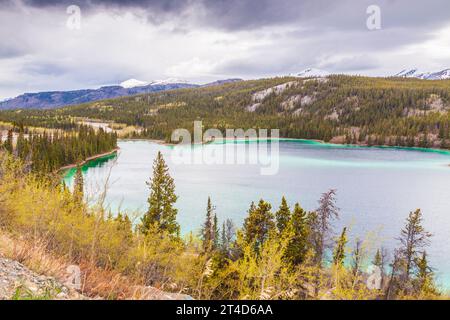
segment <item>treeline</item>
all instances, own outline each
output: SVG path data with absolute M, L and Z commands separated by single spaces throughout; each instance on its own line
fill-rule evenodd
M 33 171 L 44 173 L 52 172 L 66 165 L 80 163 L 89 157 L 111 151 L 117 147 L 117 137 L 115 133 L 107 133 L 103 129 L 95 130 L 92 127 L 80 125 L 76 129 L 67 131 L 56 130 L 40 133 L 30 131 L 22 127 L 8 130 L 6 138 L 4 142 L 0 147 L 13 154 L 31 167 Z
M 278 128 L 282 137 L 314 139 L 369 145 L 415 146 L 445 148 L 450 147 L 450 81 L 429 81 L 413 79 L 352 77 L 348 76 L 332 76 L 322 80 L 290 78 L 291 77 L 245 81 L 204 88 L 184 89 L 112 99 L 53 110 L 36 110 L 6 111 L 0 112 L 0 121 L 11 122 L 28 126 L 37 126 L 67 128 L 73 126 L 73 117 L 82 117 L 107 120 L 143 128 L 140 132 L 131 133 L 129 137 L 139 137 L 169 140 L 171 133 L 178 128 L 192 129 L 193 121 L 202 120 L 205 129 L 216 128 L 224 131 L 228 128 Z M 246 108 L 254 103 L 253 94 L 288 82 L 292 83 L 286 89 L 267 95 L 253 112 L 249 112 Z

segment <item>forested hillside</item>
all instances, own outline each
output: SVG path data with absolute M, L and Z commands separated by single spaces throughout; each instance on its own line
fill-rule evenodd
M 217 128 L 223 130 L 227 128 L 279 128 L 281 137 L 317 139 L 339 143 L 347 143 L 367 145 L 390 145 L 450 148 L 450 80 L 431 81 L 397 78 L 374 78 L 343 76 L 331 76 L 326 78 L 312 78 L 306 79 L 290 77 L 237 82 L 202 88 L 176 90 L 107 100 L 60 109 L 43 111 L 21 110 L 0 112 L 0 121 L 11 122 L 22 125 L 58 128 L 70 128 L 75 124 L 74 117 L 107 120 L 143 128 L 129 136 L 135 136 L 168 140 L 173 130 L 177 128 L 192 129 L 194 120 L 202 120 L 205 128 Z
M 39 173 L 49 173 L 59 169 L 64 166 L 72 164 L 79 164 L 88 158 L 94 156 L 111 151 L 117 147 L 117 137 L 115 133 L 107 133 L 103 129 L 95 130 L 87 126 L 79 126 L 75 129 L 63 131 L 61 130 L 53 130 L 49 132 L 40 133 L 31 131 L 26 128 L 20 127 L 8 130 L 5 139 L 2 139 L 0 130 L 0 149 L 4 149 L 23 161 L 32 171 Z

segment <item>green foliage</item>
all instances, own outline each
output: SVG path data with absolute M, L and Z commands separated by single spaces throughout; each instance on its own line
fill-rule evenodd
M 285 197 L 283 196 L 279 210 L 277 211 L 275 215 L 277 228 L 280 233 L 283 233 L 288 224 L 291 219 L 291 213 Z
M 310 232 L 308 222 L 308 217 L 306 211 L 296 202 L 289 225 L 292 230 L 293 234 L 291 241 L 289 243 L 286 256 L 294 265 L 298 265 L 305 262 L 308 251 L 310 246 L 308 240 Z
M 345 251 L 347 243 L 347 237 L 346 232 L 347 228 L 345 227 L 344 227 L 342 232 L 336 243 L 336 245 L 333 254 L 333 262 L 335 266 L 343 267 L 345 256 Z
M 415 211 L 410 213 L 406 221 L 405 227 L 401 230 L 401 234 L 399 240 L 401 244 L 400 252 L 402 256 L 405 261 L 405 266 L 406 278 L 408 279 L 410 276 L 420 255 L 420 251 L 429 245 L 429 239 L 432 235 L 423 228 L 422 221 L 422 213 L 420 209 L 418 209 Z
M 74 198 L 80 203 L 81 203 L 84 195 L 84 182 L 81 166 L 78 165 L 76 169 L 76 171 L 74 179 L 74 188 L 73 192 L 74 194 Z
M 215 221 L 216 217 L 214 212 L 214 208 L 211 202 L 211 201 L 210 197 L 208 197 L 206 213 L 206 217 L 202 230 L 201 234 L 203 243 L 203 248 L 205 252 L 208 252 L 212 250 L 215 242 Z
M 169 169 L 165 162 L 161 152 L 158 153 L 153 165 L 153 174 L 151 180 L 147 183 L 150 189 L 150 194 L 148 200 L 149 207 L 147 213 L 142 217 L 140 229 L 144 234 L 147 234 L 150 227 L 154 225 L 159 229 L 166 231 L 170 234 L 177 237 L 179 236 L 180 229 L 178 224 L 176 221 L 177 210 L 174 206 L 177 199 L 175 192 L 175 186 L 173 178 L 169 175 Z
M 271 205 L 263 200 L 261 199 L 256 207 L 252 204 L 248 212 L 248 216 L 245 220 L 244 225 L 244 238 L 247 243 L 254 243 L 255 248 L 260 248 L 269 235 L 270 232 L 275 228 L 274 217 L 271 211 Z

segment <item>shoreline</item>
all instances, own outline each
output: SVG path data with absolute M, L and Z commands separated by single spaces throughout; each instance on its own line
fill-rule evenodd
M 70 164 L 62 167 L 57 170 L 56 173 L 60 173 L 63 171 L 69 170 L 70 169 L 75 168 L 78 166 L 82 166 L 86 164 L 91 161 L 101 158 L 117 153 L 120 149 L 120 147 L 118 147 L 110 151 L 100 154 L 95 155 L 87 158 L 80 163 L 78 164 Z
M 290 138 L 285 138 L 281 137 L 277 138 L 269 138 L 239 138 L 235 139 L 231 138 L 218 138 L 212 141 L 208 141 L 202 142 L 202 144 L 225 143 L 230 141 L 243 142 L 275 141 L 282 142 L 300 142 L 315 143 L 319 145 L 330 146 L 341 148 L 349 147 L 350 148 L 368 148 L 391 149 L 410 151 L 425 152 L 433 152 L 442 154 L 446 155 L 450 155 L 450 150 L 448 149 L 416 147 L 399 146 L 381 145 L 375 145 L 369 146 L 365 144 L 354 144 L 338 143 L 326 142 L 322 140 L 316 139 Z M 167 142 L 163 140 L 155 139 L 135 138 L 137 139 L 129 138 L 123 139 L 118 139 L 118 141 L 146 141 L 155 143 L 166 146 L 176 146 L 177 144 Z M 190 144 L 194 145 L 197 143 L 192 143 Z

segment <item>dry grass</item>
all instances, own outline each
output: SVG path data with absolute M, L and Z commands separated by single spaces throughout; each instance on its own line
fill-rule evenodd
M 53 277 L 62 283 L 66 282 L 68 274 L 66 270 L 71 263 L 66 259 L 50 254 L 46 243 L 41 240 L 32 242 L 21 238 L 16 238 L 4 232 L 0 232 L 0 255 L 19 262 L 38 274 Z M 138 282 L 128 278 L 115 271 L 98 268 L 87 262 L 82 262 L 79 266 L 81 270 L 81 292 L 83 295 L 98 299 L 130 299 L 134 297 L 133 287 L 139 285 Z
M 21 238 L 13 239 L 11 236 L 4 233 L 0 233 L 0 254 L 12 260 L 18 261 L 26 266 L 31 270 L 39 274 L 43 274 L 54 277 L 58 279 L 64 279 L 66 272 L 66 268 L 69 264 L 65 260 L 50 254 L 46 249 L 47 246 L 45 242 L 40 240 L 35 242 L 27 241 Z

